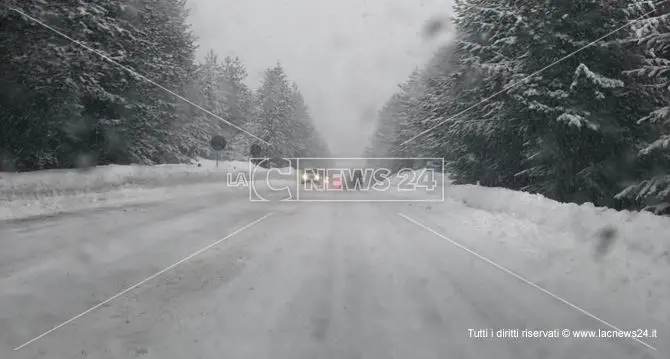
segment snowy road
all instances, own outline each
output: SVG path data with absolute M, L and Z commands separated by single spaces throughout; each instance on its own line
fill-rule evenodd
M 631 339 L 608 339 L 470 338 L 469 329 L 610 329 L 605 325 L 412 222 L 432 223 L 425 214 L 431 207 L 408 204 L 370 203 L 302 203 L 290 202 L 248 203 L 246 195 L 225 197 L 203 196 L 185 200 L 3 224 L 0 233 L 0 358 L 305 358 L 478 358 L 667 358 L 660 348 L 656 352 Z M 439 225 L 458 231 L 471 213 L 454 213 Z M 607 305 L 598 316 L 615 322 L 626 309 Z M 170 266 L 212 244 L 217 244 L 174 267 Z M 51 332 L 47 332 L 92 307 L 96 308 Z M 104 302 L 138 283 L 142 284 L 108 302 Z M 603 298 L 593 298 L 592 308 Z M 469 238 L 452 238 L 465 243 Z M 644 340 L 654 346 L 656 340 Z

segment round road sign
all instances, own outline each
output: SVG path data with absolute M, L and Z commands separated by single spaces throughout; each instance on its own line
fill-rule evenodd
M 225 148 L 227 144 L 225 138 L 219 135 L 214 135 L 216 136 L 213 136 L 210 143 L 213 149 L 217 151 L 222 151 L 220 150 L 226 149 Z

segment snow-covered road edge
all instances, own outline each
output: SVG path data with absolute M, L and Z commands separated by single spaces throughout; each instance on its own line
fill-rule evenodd
M 613 248 L 626 248 L 626 252 L 643 254 L 655 262 L 660 260 L 670 267 L 670 217 L 656 215 L 646 212 L 622 211 L 601 207 L 596 207 L 589 203 L 580 205 L 572 203 L 561 203 L 548 199 L 541 195 L 499 188 L 492 188 L 470 185 L 446 185 L 445 190 L 445 198 L 461 202 L 469 207 L 496 213 L 502 213 L 562 232 L 570 232 L 578 242 L 592 244 L 593 238 L 612 237 Z
M 454 185 L 447 178 L 438 182 L 444 182 L 445 202 L 409 204 L 415 219 L 453 240 L 578 305 L 582 303 L 600 303 L 601 307 L 585 307 L 586 311 L 605 316 L 621 327 L 658 329 L 660 338 L 652 341 L 662 347 L 670 330 L 670 287 L 667 283 L 670 276 L 670 217 L 655 215 L 647 212 L 621 211 L 595 206 L 591 204 L 560 203 L 540 195 L 500 188 L 493 188 L 474 185 Z M 400 197 L 406 198 L 408 193 L 396 193 Z M 603 298 L 594 302 L 591 297 Z
M 76 196 L 89 193 L 116 190 L 128 187 L 137 188 L 157 188 L 178 185 L 200 183 L 225 182 L 227 173 L 241 172 L 249 173 L 249 163 L 236 161 L 230 162 L 221 162 L 217 168 L 215 162 L 202 160 L 199 165 L 189 164 L 147 166 L 131 165 L 127 166 L 113 165 L 96 167 L 85 170 L 48 170 L 23 173 L 0 173 L 0 200 L 4 201 L 38 199 L 51 196 Z
M 70 213 L 76 213 L 87 210 L 113 208 L 141 204 L 149 204 L 176 199 L 186 196 L 198 195 L 193 190 L 205 191 L 211 194 L 226 192 L 232 192 L 232 188 L 224 188 L 225 184 L 215 183 L 197 186 L 191 185 L 152 188 L 145 188 L 130 186 L 126 186 L 112 190 L 75 193 L 64 195 L 43 196 L 38 198 L 16 198 L 10 201 L 5 201 L 0 208 L 0 221 L 15 220 L 21 220 Z
M 250 167 L 250 163 L 241 161 L 220 162 L 218 167 L 214 161 L 200 160 L 200 166 L 187 164 L 148 166 L 100 166 L 85 171 L 69 170 L 51 170 L 26 173 L 0 173 L 0 221 L 26 219 L 94 209 L 120 207 L 128 205 L 146 204 L 200 195 L 220 195 L 249 196 L 248 188 L 233 188 L 228 186 L 227 179 L 228 174 L 234 179 L 242 173 L 247 179 L 251 169 L 255 171 L 258 180 L 263 181 L 269 172 L 265 169 Z M 272 182 L 283 180 L 274 177 Z M 270 176 L 277 177 L 274 172 Z
M 539 195 L 499 188 L 446 184 L 444 203 L 414 203 L 416 219 L 461 244 L 575 304 L 596 303 L 601 307 L 583 307 L 588 311 L 605 317 L 625 329 L 640 328 L 659 330 L 659 338 L 653 341 L 662 348 L 670 328 L 670 287 L 667 283 L 670 276 L 670 217 L 663 217 L 644 212 L 618 211 L 586 204 L 560 203 Z M 592 297 L 602 298 L 602 301 L 591 301 Z

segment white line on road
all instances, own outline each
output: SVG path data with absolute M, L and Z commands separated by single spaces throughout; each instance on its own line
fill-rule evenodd
M 532 287 L 537 289 L 557 300 L 611 328 L 618 331 L 622 331 L 622 330 L 604 320 L 557 295 L 504 267 L 481 255 L 474 251 L 458 243 L 436 231 L 417 221 L 402 213 L 397 213 L 402 217 L 420 227 L 447 241 L 473 255 L 512 276 Z M 656 347 L 653 346 L 637 338 L 630 338 L 650 349 L 656 351 Z
M 272 215 L 272 212 L 236 230 L 224 237 L 195 252 L 173 264 L 154 274 L 139 282 L 132 286 L 127 288 L 104 301 L 94 306 L 45 332 L 34 338 L 15 348 L 14 351 L 19 350 L 47 335 L 85 315 L 97 309 L 147 282 L 168 271 L 196 256 L 206 251 L 239 233 L 251 227 Z

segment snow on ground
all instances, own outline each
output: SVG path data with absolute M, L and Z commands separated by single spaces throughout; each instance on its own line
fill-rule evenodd
M 238 189 L 227 187 L 225 182 L 194 185 L 181 185 L 165 187 L 149 188 L 126 186 L 106 191 L 98 191 L 71 193 L 64 195 L 43 196 L 39 198 L 18 198 L 4 202 L 0 209 L 0 220 L 13 220 L 75 212 L 94 209 L 153 203 L 205 194 L 211 195 L 228 193 L 233 194 L 237 192 L 248 196 L 247 188 Z
M 415 219 L 445 236 L 575 304 L 594 302 L 588 296 L 598 295 L 604 298 L 617 298 L 623 307 L 637 307 L 641 312 L 621 313 L 626 319 L 613 324 L 628 330 L 635 327 L 659 330 L 665 339 L 670 328 L 670 230 L 670 217 L 654 215 L 648 212 L 622 211 L 587 204 L 561 203 L 540 195 L 500 188 L 493 188 L 474 185 L 453 185 L 446 175 L 443 180 L 439 174 L 436 182 L 444 184 L 445 202 L 414 203 L 409 207 L 420 211 Z M 433 200 L 442 196 L 436 192 L 433 198 L 418 190 L 415 196 Z M 412 193 L 397 192 L 393 195 L 405 199 L 412 198 Z M 391 176 L 393 186 L 399 185 L 404 176 Z M 584 309 L 597 315 L 603 308 L 589 307 Z
M 181 164 L 148 166 L 132 165 L 128 166 L 116 165 L 95 167 L 85 170 L 50 170 L 21 173 L 0 173 L 0 200 L 3 204 L 0 208 L 0 220 L 15 219 L 54 214 L 108 206 L 119 206 L 134 203 L 146 203 L 176 198 L 194 193 L 230 191 L 235 190 L 226 186 L 226 174 L 249 173 L 252 169 L 263 178 L 267 170 L 259 168 L 242 161 L 220 161 L 217 166 L 216 161 L 201 159 L 193 164 Z
M 540 195 L 498 188 L 492 188 L 470 185 L 446 185 L 445 189 L 446 197 L 453 201 L 459 201 L 468 207 L 492 213 L 506 214 L 558 232 L 571 235 L 578 244 L 591 244 L 605 257 L 619 261 L 629 261 L 634 256 L 644 256 L 645 260 L 670 266 L 670 217 L 653 215 L 647 212 L 619 211 L 602 207 L 596 207 L 589 203 L 580 205 L 572 203 L 560 203 L 546 198 Z
M 113 165 L 96 167 L 85 170 L 49 170 L 20 173 L 0 173 L 0 199 L 5 200 L 32 198 L 103 191 L 129 186 L 150 187 L 157 187 L 198 182 L 225 180 L 225 174 L 229 172 L 249 172 L 249 164 L 245 162 L 220 162 L 217 168 L 214 161 L 200 160 L 201 166 L 194 164 L 182 164 L 149 166 L 131 165 L 127 166 L 119 165 Z
M 455 185 L 438 177 L 438 182 L 444 183 L 446 201 L 442 203 L 415 203 L 410 208 L 421 212 L 416 219 L 486 257 L 575 302 L 590 302 L 585 296 L 596 292 L 603 296 L 615 296 L 623 301 L 636 303 L 650 317 L 657 317 L 660 323 L 670 323 L 670 287 L 667 283 L 670 276 L 670 217 L 657 216 L 644 212 L 618 211 L 586 205 L 559 203 L 538 195 L 498 188 L 490 188 L 472 185 Z M 225 183 L 225 173 L 236 172 L 248 173 L 250 164 L 243 162 L 221 162 L 217 168 L 214 161 L 201 160 L 201 165 L 125 166 L 104 166 L 85 171 L 44 171 L 22 174 L 0 173 L 0 196 L 4 202 L 0 209 L 0 219 L 21 218 L 111 205 L 116 206 L 215 193 L 247 193 L 245 188 L 228 188 Z M 274 173 L 293 173 L 292 169 L 272 169 Z M 645 324 L 633 318 L 621 325 Z M 392 178 L 392 183 L 397 184 L 399 178 Z M 525 258 L 512 261 L 504 258 Z M 405 197 L 412 193 L 395 194 Z M 597 312 L 599 308 L 584 308 Z M 514 252 L 517 256 L 504 254 Z
M 446 183 L 444 203 L 418 203 L 412 207 L 419 209 L 426 225 L 450 238 L 574 303 L 594 303 L 587 297 L 595 295 L 620 299 L 621 305 L 639 308 L 640 313 L 621 313 L 627 320 L 615 324 L 627 329 L 635 327 L 659 330 L 666 339 L 670 314 L 670 253 L 670 217 L 657 216 L 646 212 L 618 211 L 586 204 L 560 203 L 539 195 L 499 188 L 490 188 L 473 185 L 454 185 Z M 602 308 L 590 307 L 584 309 L 597 315 Z

